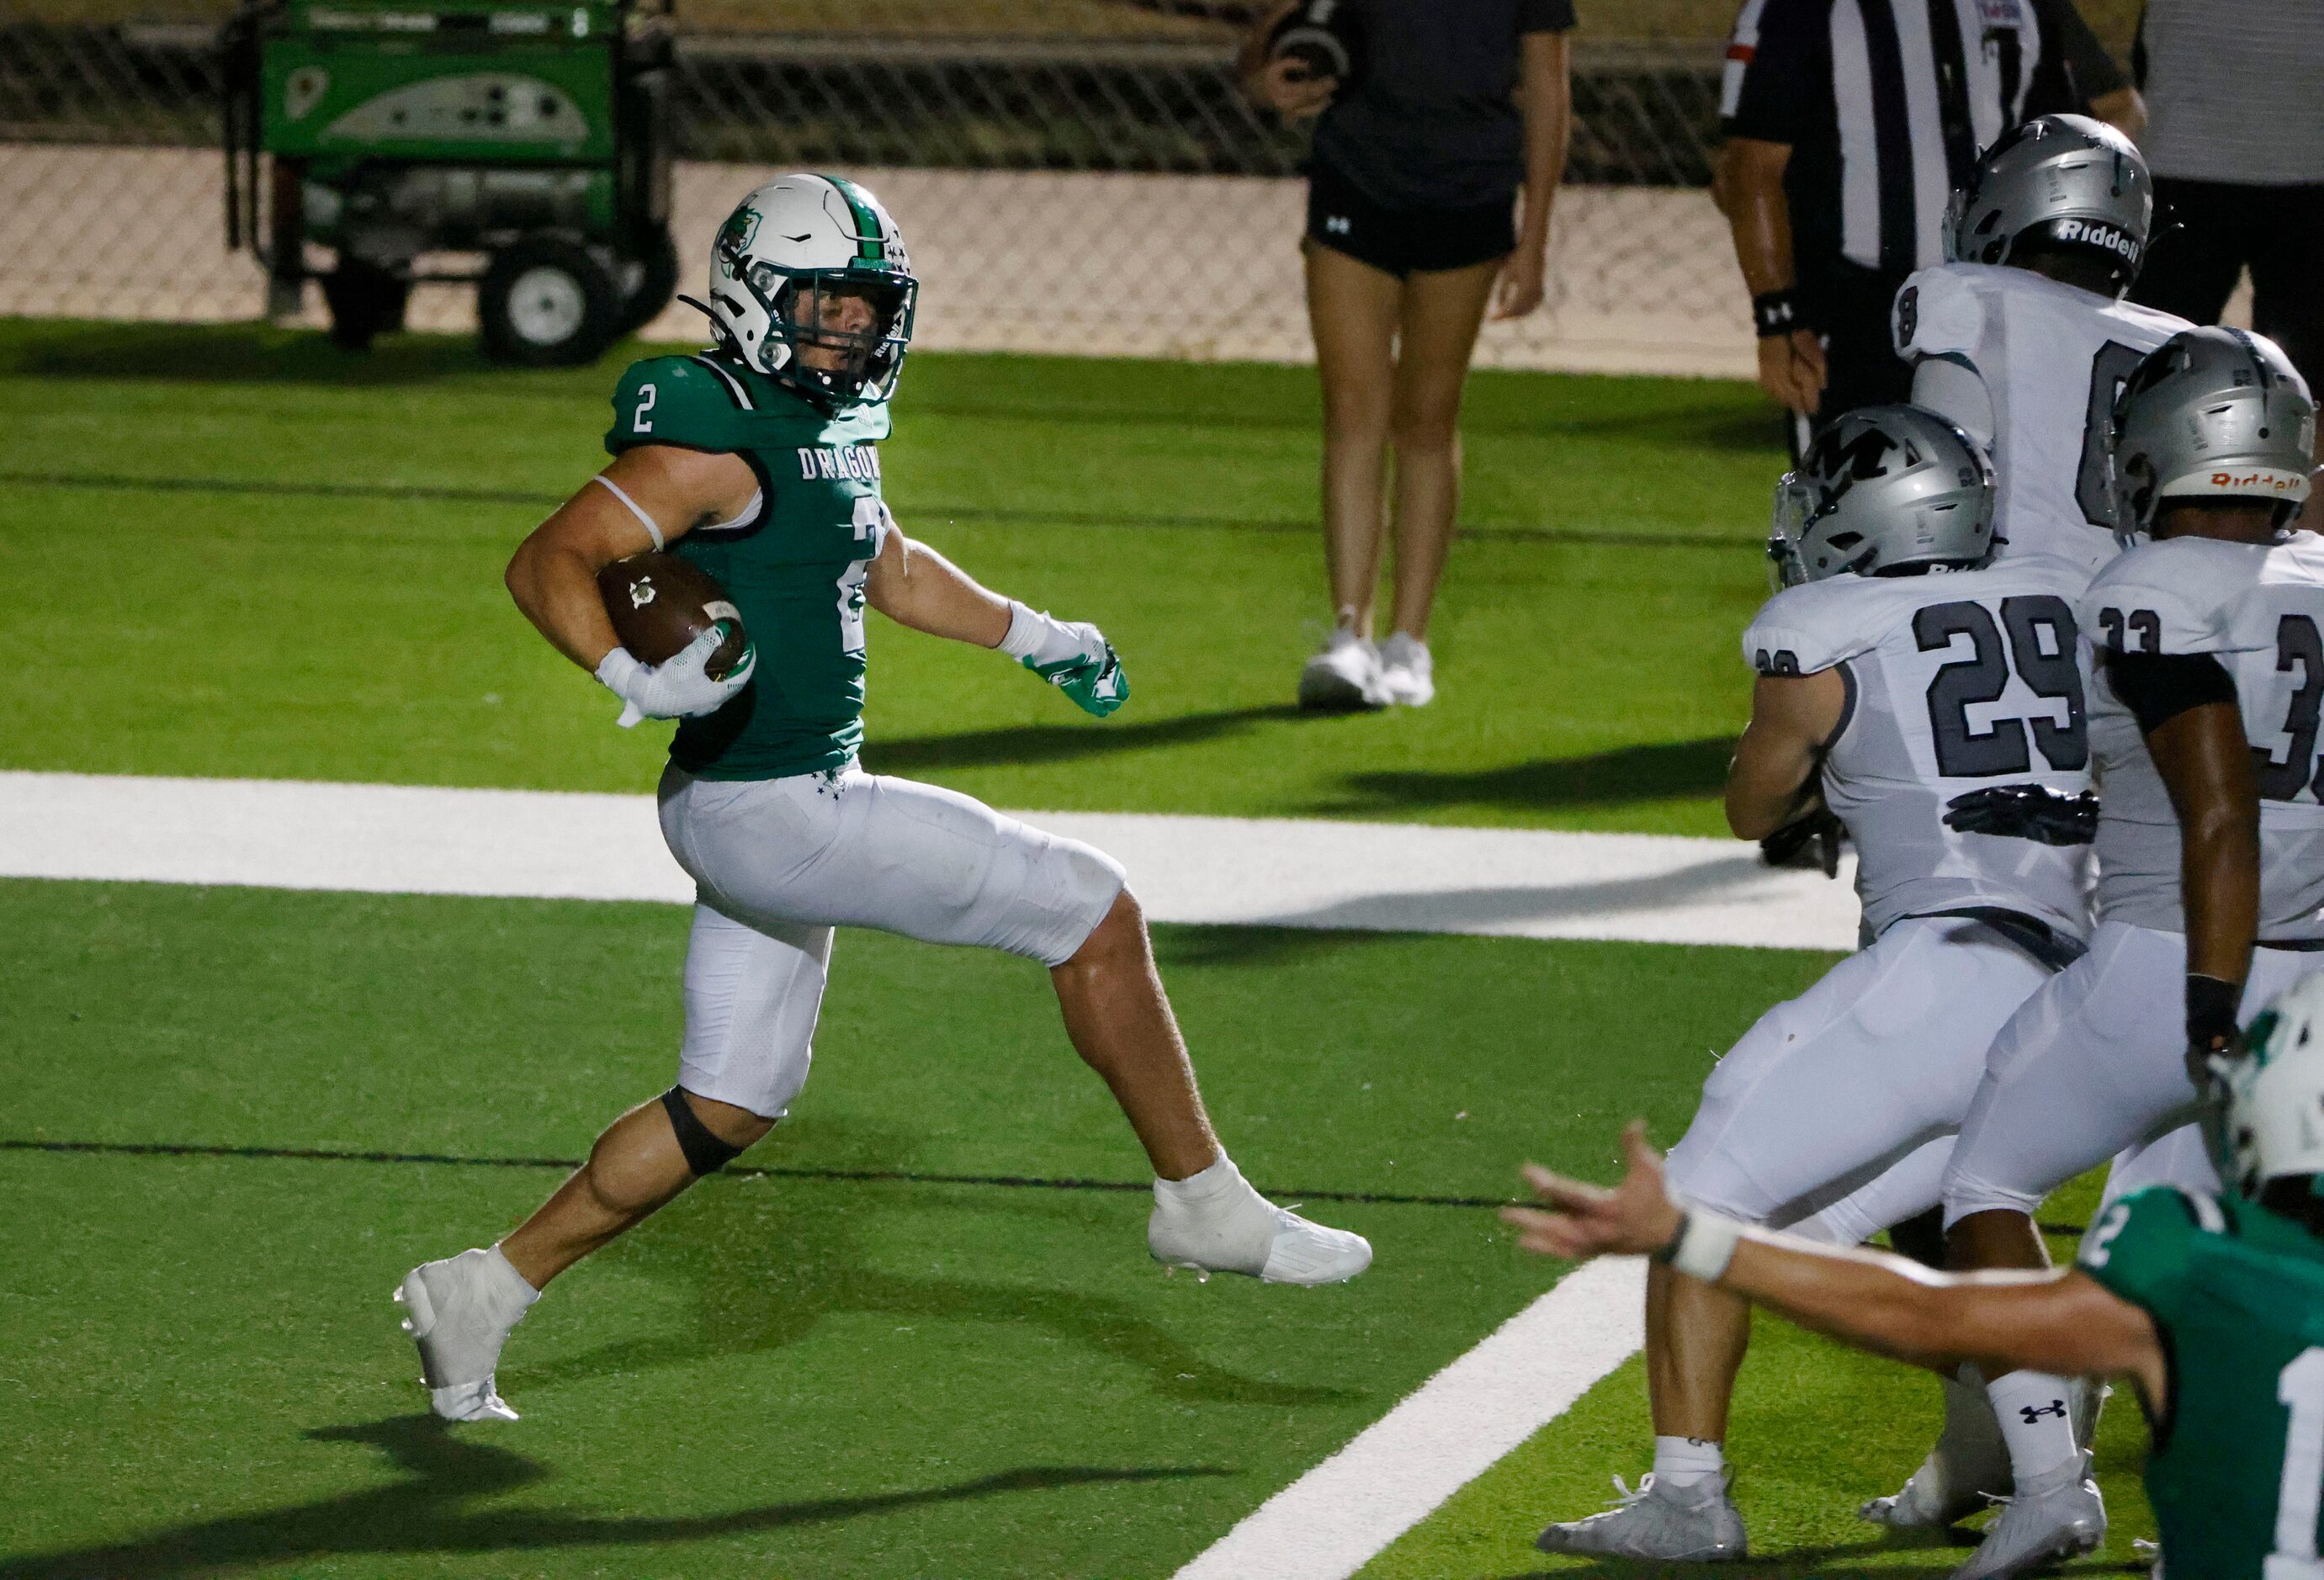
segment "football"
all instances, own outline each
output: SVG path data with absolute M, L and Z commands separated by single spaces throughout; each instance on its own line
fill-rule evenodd
M 672 657 L 714 625 L 724 625 L 726 634 L 706 669 L 711 679 L 724 678 L 742 663 L 750 643 L 739 612 L 716 581 L 696 565 L 667 552 L 647 551 L 610 563 L 597 574 L 598 585 L 611 621 L 622 644 L 642 663 L 654 666 Z

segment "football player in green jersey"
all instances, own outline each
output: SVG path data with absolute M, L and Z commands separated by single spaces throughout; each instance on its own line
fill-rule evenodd
M 1945 1372 L 1963 1364 L 2132 1380 L 2153 1438 L 2144 1479 L 2162 1531 L 2162 1567 L 2174 1580 L 2319 1580 L 2324 1500 L 2324 971 L 2301 978 L 2252 1023 L 2248 1055 L 2212 1054 L 2206 1122 L 2227 1190 L 2218 1198 L 2160 1185 L 2116 1200 L 2088 1236 L 2074 1269 L 1941 1275 L 1892 1255 L 1832 1248 L 1688 1208 L 1667 1193 L 1661 1161 L 1635 1123 L 1624 1133 L 1628 1175 L 1609 1190 L 1526 1167 L 1546 1209 L 1505 1208 L 1526 1249 L 1566 1259 L 1641 1252 L 1855 1346 Z
M 525 540 L 507 569 L 512 597 L 549 642 L 623 699 L 623 723 L 643 715 L 680 719 L 658 798 L 665 840 L 698 889 L 684 979 L 686 1025 L 677 1084 L 605 1129 L 584 1166 L 503 1243 L 414 1268 L 399 1289 L 437 1414 L 450 1419 L 515 1419 L 492 1381 L 504 1337 L 550 1280 L 765 1135 L 805 1083 L 835 924 L 873 927 L 931 942 L 1001 948 L 1048 966 L 1071 1042 L 1110 1086 L 1156 1171 L 1148 1248 L 1164 1263 L 1310 1285 L 1348 1280 L 1370 1263 L 1367 1243 L 1269 1204 L 1244 1180 L 1213 1134 L 1134 900 L 1118 862 L 1085 844 L 1048 835 L 952 792 L 860 769 L 867 605 L 905 626 L 1008 654 L 1101 717 L 1129 695 L 1119 657 L 1093 625 L 1062 622 L 991 592 L 899 528 L 881 499 L 879 444 L 912 328 L 918 285 L 894 221 L 867 191 L 838 177 L 781 176 L 750 194 L 718 233 L 706 304 L 718 343 L 704 354 L 641 361 L 620 380 L 606 446 L 615 459 Z M 648 666 L 619 645 L 594 579 L 613 559 L 665 547 L 708 571 L 737 608 L 754 650 L 731 675 L 709 675 L 717 630 L 662 664 Z

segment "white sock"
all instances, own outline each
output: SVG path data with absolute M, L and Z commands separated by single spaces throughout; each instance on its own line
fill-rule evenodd
M 2008 1451 L 2015 1480 L 2021 1488 L 2031 1479 L 2051 1471 L 2077 1455 L 2067 1383 L 2057 1376 L 2031 1371 L 2016 1371 L 1987 1383 L 1987 1391 Z
M 540 1298 L 540 1291 L 529 1283 L 508 1259 L 499 1244 L 495 1243 L 488 1251 L 487 1263 L 496 1276 L 496 1296 L 514 1305 L 519 1312 L 527 1309 Z
M 1229 1156 L 1222 1150 L 1214 1162 L 1194 1175 L 1176 1181 L 1157 1177 L 1154 1187 L 1157 1199 L 1192 1208 L 1245 1194 L 1255 1194 Z
M 1655 1436 L 1653 1473 L 1658 1484 L 1685 1489 L 1708 1477 L 1720 1474 L 1725 1467 L 1721 1441 L 1677 1436 Z

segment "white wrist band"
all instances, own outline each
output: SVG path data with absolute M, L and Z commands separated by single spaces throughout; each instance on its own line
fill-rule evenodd
M 1010 627 L 997 646 L 997 650 L 1013 659 L 1022 660 L 1033 657 L 1041 648 L 1052 621 L 1045 615 L 1034 611 L 1020 602 L 1012 599 L 1010 603 Z
M 1707 1282 L 1715 1282 L 1724 1274 L 1746 1226 L 1736 1220 L 1696 1208 L 1688 1212 L 1669 1263 L 1677 1271 Z
M 626 698 L 625 687 L 639 670 L 645 666 L 625 647 L 616 646 L 603 658 L 594 673 L 596 678 L 610 690 Z

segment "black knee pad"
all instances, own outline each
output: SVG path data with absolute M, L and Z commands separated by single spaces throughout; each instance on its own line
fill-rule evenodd
M 680 1087 L 674 1086 L 663 1094 L 660 1100 L 670 1120 L 676 1137 L 692 1171 L 698 1177 L 718 1172 L 744 1150 L 721 1140 L 706 1126 L 689 1106 Z

